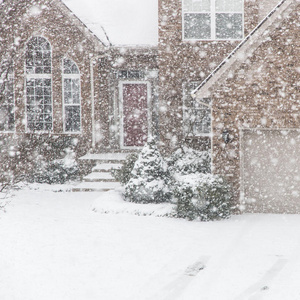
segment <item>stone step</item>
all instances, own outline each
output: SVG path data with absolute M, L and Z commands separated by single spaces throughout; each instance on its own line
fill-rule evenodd
M 83 181 L 86 182 L 114 182 L 116 181 L 114 177 L 112 176 L 110 172 L 92 172 L 83 178 Z
M 121 188 L 121 184 L 118 182 L 82 182 L 72 188 L 72 192 L 102 192 L 111 190 L 120 189 Z
M 113 169 L 120 169 L 122 166 L 122 164 L 112 163 L 99 163 L 94 167 L 93 167 L 92 171 L 95 172 L 111 171 Z

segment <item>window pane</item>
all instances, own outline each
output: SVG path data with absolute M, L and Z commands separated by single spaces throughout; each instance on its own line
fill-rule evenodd
M 187 39 L 210 39 L 211 35 L 211 18 L 210 14 L 203 14 L 187 13 L 185 14 L 184 15 L 184 38 Z
M 68 132 L 79 132 L 80 130 L 80 106 L 76 105 L 77 106 L 66 106 L 65 109 L 65 131 Z
M 207 106 L 202 104 L 194 99 L 190 95 L 191 91 L 195 89 L 199 84 L 199 82 L 191 82 L 187 84 L 187 85 L 184 91 L 184 101 L 183 114 L 184 130 L 187 135 L 196 135 L 206 134 L 211 132 L 211 110 Z M 207 104 L 211 103 L 211 98 L 205 98 L 200 101 Z
M 27 119 L 27 129 L 37 131 L 40 130 L 52 130 L 52 110 L 51 91 L 50 87 L 51 87 L 51 79 L 31 79 L 26 81 L 26 85 L 27 85 L 26 89 L 27 93 L 26 105 Z M 47 93 L 44 92 L 47 91 Z
M 80 103 L 80 99 L 79 95 L 80 91 L 79 86 L 79 79 L 73 79 L 72 82 L 72 94 L 73 102 L 71 103 L 78 104 Z
M 184 0 L 183 11 L 186 12 L 209 12 L 210 10 L 210 1 L 212 0 Z
M 74 62 L 70 59 L 64 59 L 63 64 L 63 68 L 64 74 L 79 74 L 79 72 L 78 68 Z
M 72 103 L 72 95 L 71 88 L 72 80 L 70 79 L 64 79 L 64 103 L 68 104 Z
M 50 45 L 46 39 L 41 37 L 34 37 L 27 43 L 26 52 L 26 73 L 29 74 L 44 74 L 42 73 L 50 74 L 51 72 L 51 49 Z
M 225 0 L 227 1 L 221 0 L 216 0 L 216 11 L 219 12 L 242 12 L 243 8 L 243 0 Z
M 216 14 L 216 38 L 219 39 L 242 39 L 243 35 L 242 16 L 242 14 L 227 14 L 223 13 L 225 14 Z

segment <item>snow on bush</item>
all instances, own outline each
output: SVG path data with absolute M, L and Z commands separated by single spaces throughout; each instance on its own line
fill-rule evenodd
M 168 165 L 170 173 L 174 174 L 178 173 L 183 175 L 197 173 L 211 173 L 211 156 L 209 151 L 199 151 L 186 147 L 182 147 L 173 153 L 167 160 Z
M 188 175 L 177 176 L 177 183 L 174 191 L 174 195 L 177 200 L 177 216 L 191 220 L 198 219 L 202 221 L 217 220 L 227 218 L 231 215 L 233 208 L 230 187 L 227 183 L 221 176 L 201 173 L 197 173 Z
M 123 165 L 120 169 L 115 169 L 111 171 L 112 176 L 118 181 L 122 184 L 124 185 L 128 183 L 131 177 L 131 173 L 133 169 L 134 165 L 138 158 L 138 154 L 134 153 L 128 155 Z
M 31 174 L 27 181 L 32 182 L 54 184 L 62 184 L 68 181 L 77 179 L 79 176 L 79 169 L 77 163 L 75 159 L 75 153 L 69 149 L 65 149 L 66 154 L 63 159 L 58 159 L 51 161 L 42 161 L 41 166 L 35 173 Z
M 171 197 L 171 193 L 168 185 L 170 177 L 167 169 L 167 165 L 162 158 L 153 138 L 149 138 L 148 143 L 143 148 L 137 160 L 131 173 L 131 178 L 125 187 L 125 191 L 124 195 L 126 201 L 142 203 L 159 203 L 169 201 Z

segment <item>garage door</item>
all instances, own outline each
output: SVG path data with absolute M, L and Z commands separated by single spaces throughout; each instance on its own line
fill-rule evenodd
M 241 186 L 247 206 L 246 211 L 251 212 L 276 213 L 300 213 L 300 131 L 294 130 L 248 130 L 243 132 L 242 141 L 242 184 Z

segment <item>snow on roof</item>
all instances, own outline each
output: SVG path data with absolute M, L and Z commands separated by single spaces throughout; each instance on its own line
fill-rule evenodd
M 104 28 L 108 36 L 111 43 L 116 46 L 121 45 L 157 45 L 158 41 L 158 0 L 84 0 L 62 0 L 67 7 L 100 39 L 107 44 L 109 44 L 105 36 L 103 29 Z

